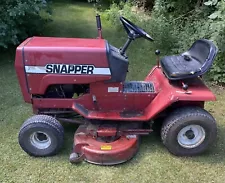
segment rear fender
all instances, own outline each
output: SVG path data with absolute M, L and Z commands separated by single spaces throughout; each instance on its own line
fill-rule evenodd
M 170 84 L 169 80 L 165 77 L 160 68 L 155 68 L 153 72 L 148 75 L 145 80 L 146 81 L 153 81 L 157 92 L 158 92 L 157 96 L 154 99 L 147 107 L 144 112 L 145 112 L 145 115 L 148 120 L 153 118 L 161 112 L 173 105 L 174 103 L 178 103 L 183 105 L 181 106 L 188 105 L 196 105 L 204 107 L 204 102 L 207 101 L 215 101 L 216 99 L 215 95 L 212 92 L 203 82 L 200 78 L 195 81 L 193 79 L 193 83 L 190 83 L 190 85 L 188 89 L 188 91 L 182 90 L 182 86 Z

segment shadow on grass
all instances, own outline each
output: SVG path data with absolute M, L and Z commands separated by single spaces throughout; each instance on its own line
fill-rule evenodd
M 53 4 L 52 21 L 46 25 L 42 35 L 47 36 L 69 37 L 97 37 L 97 31 L 95 25 L 95 12 L 94 12 L 92 7 L 90 4 L 72 1 L 67 1 L 67 3 L 59 1 Z
M 147 156 L 149 152 L 152 153 L 157 153 L 161 152 L 163 154 L 165 150 L 160 140 L 160 137 L 158 136 L 154 133 L 153 133 L 148 136 L 142 136 L 140 140 L 140 144 L 139 149 L 136 155 L 130 160 L 128 162 L 117 165 L 116 167 L 120 167 L 127 166 L 126 164 L 128 163 L 133 164 L 139 163 L 143 157 Z M 80 126 L 79 125 L 73 124 L 63 123 L 63 125 L 65 132 L 65 139 L 64 146 L 62 150 L 57 156 L 59 156 L 69 158 L 69 156 L 72 150 L 73 140 L 76 129 Z M 56 161 L 58 160 L 56 159 L 55 159 Z
M 76 131 L 79 126 L 79 125 L 76 124 L 64 123 L 63 124 L 65 136 L 64 141 L 64 146 L 60 154 L 63 156 L 65 155 L 68 156 L 69 159 L 69 156 L 72 150 L 73 145 L 74 135 Z
M 6 49 L 2 48 L 0 48 L 0 66 L 6 65 L 10 65 L 14 64 L 15 54 L 16 46 L 12 46 Z
M 132 165 L 137 164 L 145 160 L 149 155 L 153 157 L 157 156 L 158 157 L 162 157 L 173 158 L 175 162 L 177 160 L 182 160 L 186 162 L 193 163 L 195 162 L 203 164 L 225 164 L 225 155 L 224 157 L 225 149 L 225 143 L 224 145 L 225 137 L 225 129 L 223 126 L 219 126 L 219 131 L 218 140 L 209 150 L 202 154 L 198 156 L 192 157 L 177 157 L 169 153 L 162 143 L 161 140 L 160 136 L 154 133 L 154 132 L 147 136 L 141 136 L 140 145 L 139 149 L 136 155 L 130 160 L 121 164 L 115 166 L 116 168 L 125 167 L 129 164 Z M 61 152 L 60 155 L 69 157 L 70 152 L 71 153 L 73 141 L 73 137 L 78 125 L 70 124 L 64 124 L 65 132 L 66 136 L 65 137 L 65 144 L 64 148 Z M 154 161 L 154 159 L 151 160 Z
M 220 125 L 218 127 L 218 133 L 217 140 L 209 149 L 209 150 L 202 154 L 198 156 L 194 157 L 186 158 L 189 160 L 193 162 L 198 162 L 210 164 L 225 164 L 225 127 Z

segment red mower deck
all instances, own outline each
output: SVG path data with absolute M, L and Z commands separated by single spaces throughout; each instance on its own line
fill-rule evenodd
M 77 130 L 74 137 L 74 145 L 72 154 L 74 153 L 78 154 L 78 156 L 70 159 L 71 163 L 76 163 L 84 159 L 86 161 L 94 164 L 103 165 L 112 165 L 119 164 L 125 162 L 129 160 L 137 153 L 139 145 L 139 137 L 136 135 L 123 135 L 117 139 L 112 142 L 106 142 L 99 137 L 93 137 L 91 134 L 87 135 L 87 126 L 83 125 L 81 125 Z M 72 157 L 74 157 L 73 154 Z

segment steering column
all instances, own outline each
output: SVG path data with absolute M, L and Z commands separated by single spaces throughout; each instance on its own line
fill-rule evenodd
M 137 26 L 125 18 L 124 17 L 120 17 L 120 21 L 121 21 L 128 35 L 128 39 L 122 48 L 121 47 L 120 54 L 123 55 L 124 55 L 127 49 L 131 43 L 131 42 L 137 38 L 143 37 L 144 38 L 150 41 L 153 41 L 153 38 L 147 33 L 142 29 Z

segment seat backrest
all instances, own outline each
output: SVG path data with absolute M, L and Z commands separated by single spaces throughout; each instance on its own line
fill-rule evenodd
M 188 51 L 191 56 L 203 64 L 206 60 L 207 59 L 210 52 L 210 46 L 211 48 L 210 44 L 207 44 L 209 43 L 203 40 L 199 40 L 195 42 L 189 50 L 190 51 Z
M 212 64 L 218 51 L 217 47 L 210 41 L 205 39 L 200 39 L 193 43 L 193 44 L 189 50 L 186 53 L 198 61 L 202 64 L 202 67 L 200 69 L 202 73 L 203 74 L 208 71 Z

